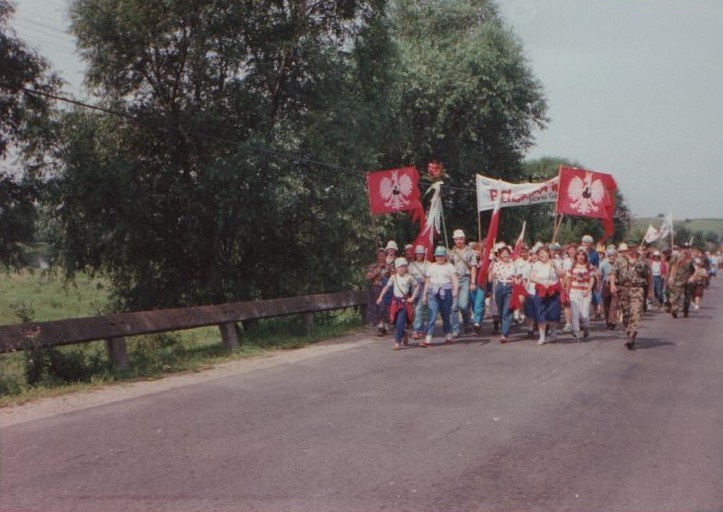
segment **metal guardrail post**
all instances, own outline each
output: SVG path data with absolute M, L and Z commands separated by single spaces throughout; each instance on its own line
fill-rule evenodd
M 123 369 L 128 369 L 128 358 L 126 341 L 124 337 L 106 338 L 106 351 L 111 362 L 116 368 Z
M 305 332 L 307 335 L 311 333 L 313 331 L 314 327 L 314 314 L 313 312 L 303 313 L 303 321 Z
M 236 350 L 240 348 L 238 328 L 235 322 L 229 322 L 227 323 L 219 324 L 219 329 L 221 334 L 223 345 L 229 350 Z

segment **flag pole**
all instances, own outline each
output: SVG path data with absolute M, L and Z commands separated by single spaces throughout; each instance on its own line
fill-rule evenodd
M 376 226 L 375 216 L 373 212 L 372 201 L 371 196 L 369 192 L 370 188 L 370 181 L 369 183 L 370 173 L 368 172 L 366 173 L 367 189 L 367 195 L 370 215 L 372 223 L 374 237 L 377 242 L 377 247 L 381 247 L 382 245 L 381 241 L 378 235 L 377 224 Z
M 374 234 L 374 236 L 377 242 L 379 248 L 380 247 L 382 246 L 381 239 L 379 238 L 379 234 L 376 223 L 374 214 L 370 212 Z
M 559 219 L 559 221 L 556 217 L 555 224 L 553 235 L 551 242 L 553 243 L 556 242 L 556 238 L 564 218 L 564 214 L 560 214 Z
M 560 200 L 562 193 L 560 189 L 563 165 L 560 165 L 558 171 L 558 198 L 555 207 L 555 216 L 554 229 L 552 238 L 551 243 L 555 243 L 560 228 L 563 220 L 564 214 L 560 213 L 559 221 L 557 216 L 560 205 Z
M 478 204 L 477 211 L 477 217 L 478 237 L 478 242 L 481 242 L 482 239 L 481 234 L 481 214 L 479 210 L 479 206 Z
M 441 199 L 441 192 L 440 195 L 440 208 L 442 225 L 442 229 L 444 233 L 445 243 L 445 247 L 449 247 L 446 225 L 444 213 L 443 203 Z

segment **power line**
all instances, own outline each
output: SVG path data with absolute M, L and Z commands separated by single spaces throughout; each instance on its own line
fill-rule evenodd
M 198 132 L 189 131 L 188 134 L 193 135 L 215 141 L 234 145 L 241 148 L 248 148 L 252 150 L 297 162 L 301 162 L 326 167 L 335 170 L 358 174 L 358 169 L 351 168 L 304 157 L 298 155 L 241 142 Z M 111 109 L 90 104 L 69 98 L 42 91 L 28 88 L 24 88 L 25 91 L 32 94 L 37 94 L 48 98 L 112 115 L 118 116 L 130 121 L 139 121 L 137 118 L 130 114 Z M 471 192 L 476 192 L 476 189 L 453 187 L 445 185 L 445 189 L 470 193 Z M 432 184 L 425 180 L 420 180 L 421 183 Z
M 299 162 L 307 163 L 347 172 L 356 172 L 357 170 L 351 168 L 329 163 L 292 154 L 281 151 L 261 147 L 199 132 L 189 131 L 188 134 L 193 135 L 215 141 L 233 145 L 243 148 L 249 148 L 261 152 Z M 90 104 L 69 98 L 42 91 L 28 88 L 24 88 L 25 91 L 32 94 L 37 94 L 48 98 L 112 115 L 122 117 L 130 121 L 139 121 L 137 118 L 130 114 L 111 109 Z
M 56 27 L 41 22 L 31 18 L 23 18 L 14 20 L 17 23 L 25 23 L 38 26 L 48 30 L 62 34 L 66 36 L 70 37 L 70 34 L 65 30 L 60 29 Z

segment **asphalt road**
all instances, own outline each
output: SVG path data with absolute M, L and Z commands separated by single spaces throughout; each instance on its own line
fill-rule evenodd
M 350 344 L 346 349 L 271 366 L 110 404 L 4 427 L 0 435 L 0 511 L 437 511 L 460 510 L 691 511 L 723 509 L 723 321 L 719 312 L 723 287 L 719 280 L 707 292 L 702 309 L 676 321 L 661 312 L 646 315 L 636 351 L 625 350 L 621 336 L 596 325 L 588 342 L 576 344 L 565 342 L 539 347 L 519 330 L 505 346 L 487 336 L 465 338 L 453 346 L 391 350 L 391 340 L 371 338 Z

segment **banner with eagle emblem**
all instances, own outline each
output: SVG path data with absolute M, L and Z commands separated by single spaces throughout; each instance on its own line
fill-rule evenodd
M 597 218 L 602 219 L 606 239 L 613 234 L 613 218 L 615 207 L 614 193 L 617 188 L 614 178 L 608 174 L 581 169 L 561 166 L 559 175 L 558 198 L 556 208 L 557 213 L 578 216 Z
M 406 167 L 366 173 L 371 214 L 385 214 L 411 210 L 423 212 L 418 187 L 419 174 L 415 167 Z

